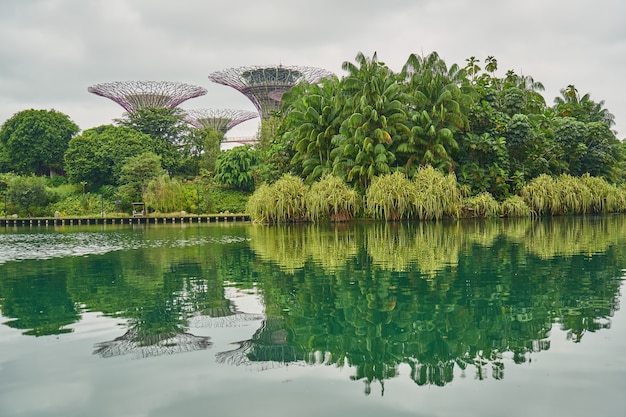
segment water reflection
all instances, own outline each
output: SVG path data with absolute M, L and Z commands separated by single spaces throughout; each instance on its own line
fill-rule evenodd
M 417 384 L 443 386 L 454 380 L 456 368 L 479 379 L 504 379 L 506 364 L 527 362 L 533 355 L 550 348 L 550 331 L 558 325 L 573 343 L 582 342 L 586 333 L 610 328 L 611 319 L 618 307 L 620 285 L 626 263 L 626 217 L 615 217 L 509 221 L 281 227 L 240 226 L 229 228 L 208 227 L 102 231 L 102 242 L 118 241 L 123 248 L 96 255 L 10 261 L 0 266 L 0 307 L 7 326 L 22 330 L 25 335 L 41 336 L 68 332 L 86 310 L 125 320 L 127 326 L 116 339 L 96 343 L 93 354 L 106 357 L 129 354 L 139 358 L 211 348 L 209 336 L 194 336 L 194 329 L 228 327 L 254 319 L 263 325 L 247 340 L 237 340 L 232 350 L 216 353 L 217 362 L 232 365 L 258 364 L 260 369 L 291 364 L 321 365 L 353 368 L 352 379 L 366 382 L 366 394 L 376 385 L 398 376 L 401 365 L 411 368 L 409 378 Z M 264 315 L 242 311 L 234 297 L 237 291 L 257 289 L 262 297 Z

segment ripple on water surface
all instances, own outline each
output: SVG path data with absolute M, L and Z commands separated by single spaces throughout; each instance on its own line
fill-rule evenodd
M 240 237 L 224 236 L 218 239 L 207 236 L 180 236 L 174 235 L 170 237 L 148 238 L 146 236 L 119 232 L 104 233 L 100 232 L 80 232 L 66 233 L 36 232 L 34 233 L 10 233 L 0 234 L 0 264 L 12 261 L 18 261 L 30 259 L 46 259 L 75 256 L 96 255 L 114 251 L 144 248 L 171 247 L 184 247 L 204 244 L 212 242 L 217 243 L 234 243 L 245 239 Z

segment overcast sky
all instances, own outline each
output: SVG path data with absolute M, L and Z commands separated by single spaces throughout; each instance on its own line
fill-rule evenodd
M 626 136 L 626 23 L 626 2 L 621 0 L 392 0 L 230 0 L 0 0 L 0 123 L 24 109 L 55 109 L 67 114 L 82 130 L 109 123 L 123 115 L 123 108 L 108 99 L 86 92 L 88 87 L 97 83 L 132 80 L 175 81 L 201 86 L 208 90 L 207 95 L 184 102 L 182 108 L 229 108 L 255 110 L 247 98 L 232 88 L 211 82 L 207 77 L 210 73 L 232 67 L 279 64 L 321 67 L 342 76 L 341 64 L 353 60 L 359 51 L 370 57 L 374 52 L 395 71 L 399 71 L 411 53 L 427 54 L 435 50 L 447 63 L 464 65 L 466 57 L 475 56 L 482 61 L 491 54 L 498 60 L 500 77 L 510 68 L 543 83 L 546 88 L 543 94 L 550 106 L 563 87 L 573 83 L 581 94 L 589 93 L 594 101 L 604 100 L 606 108 L 614 114 L 619 138 Z M 230 137 L 251 135 L 256 132 L 259 118 L 242 124 L 229 132 Z

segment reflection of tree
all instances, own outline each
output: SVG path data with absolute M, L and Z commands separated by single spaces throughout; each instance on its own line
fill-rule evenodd
M 60 333 L 80 318 L 79 310 L 101 312 L 105 315 L 128 320 L 126 334 L 95 346 L 95 353 L 106 357 L 129 352 L 141 357 L 208 348 L 209 338 L 194 336 L 189 328 L 231 326 L 262 317 L 242 314 L 229 290 L 261 287 L 265 308 L 263 325 L 250 339 L 239 343 L 239 348 L 217 354 L 218 361 L 235 364 L 247 363 L 265 367 L 304 363 L 354 368 L 353 379 L 366 382 L 366 391 L 398 375 L 401 364 L 411 368 L 409 377 L 418 385 L 443 386 L 450 383 L 460 369 L 479 378 L 503 378 L 508 357 L 520 364 L 532 355 L 550 348 L 549 332 L 560 325 L 571 341 L 580 342 L 585 334 L 609 327 L 612 316 L 617 309 L 620 281 L 626 261 L 626 218 L 621 216 L 597 218 L 575 218 L 540 220 L 398 224 L 354 224 L 284 228 L 241 227 L 233 232 L 215 227 L 180 229 L 159 228 L 131 231 L 146 234 L 151 247 L 111 252 L 102 255 L 0 264 L 0 295 L 3 315 L 13 319 L 6 324 L 36 335 Z M 228 233 L 251 240 L 229 239 Z M 202 244 L 184 246 L 194 239 Z
M 48 261 L 45 265 L 38 261 L 27 260 L 22 262 L 4 265 L 0 274 L 0 298 L 4 299 L 1 306 L 3 316 L 14 318 L 4 323 L 12 328 L 25 330 L 24 335 L 40 336 L 67 333 L 73 330 L 64 326 L 77 322 L 80 317 L 78 305 L 71 298 L 67 291 L 65 275 L 59 269 L 59 260 Z
M 554 323 L 559 323 L 573 341 L 577 341 L 584 332 L 608 327 L 610 318 L 616 310 L 624 252 L 619 245 L 609 246 L 604 253 L 591 257 L 586 253 L 544 260 L 525 251 L 525 242 L 509 239 L 502 233 L 507 227 L 481 228 L 472 227 L 472 238 L 454 249 L 440 248 L 456 257 L 456 262 L 442 261 L 439 268 L 430 268 L 425 280 L 420 262 L 373 262 L 374 254 L 370 249 L 371 241 L 383 236 L 388 249 L 399 252 L 402 242 L 425 241 L 429 234 L 401 227 L 385 228 L 379 224 L 368 229 L 367 251 L 359 250 L 331 275 L 317 262 L 308 261 L 298 270 L 279 272 L 270 266 L 262 266 L 264 296 L 268 318 L 283 319 L 285 340 L 297 350 L 293 357 L 311 363 L 355 367 L 353 379 L 366 381 L 366 392 L 371 391 L 371 384 L 397 376 L 399 364 L 408 364 L 411 369 L 410 377 L 419 385 L 445 385 L 452 381 L 455 368 L 466 370 L 473 369 L 477 379 L 504 377 L 504 358 L 510 354 L 515 363 L 524 363 L 532 353 L 550 349 L 549 333 Z M 252 345 L 256 342 L 254 338 L 242 347 L 248 355 Z M 441 237 L 433 237 L 432 241 L 446 241 Z M 531 229 L 537 226 L 531 222 L 526 226 Z M 405 256 L 416 257 L 409 250 Z

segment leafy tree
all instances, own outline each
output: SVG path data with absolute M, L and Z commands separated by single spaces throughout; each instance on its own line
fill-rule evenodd
M 54 110 L 37 110 L 31 109 L 19 112 L 5 122 L 0 129 L 0 159 L 4 167 L 26 175 L 32 174 L 41 175 L 47 174 L 51 175 L 63 171 L 64 163 L 63 157 L 71 138 L 79 132 L 78 126 L 66 115 Z
M 216 163 L 216 171 L 214 179 L 217 183 L 245 191 L 250 191 L 254 190 L 255 185 L 253 173 L 254 166 L 259 162 L 258 157 L 258 152 L 249 146 L 245 146 L 238 146 L 223 152 L 218 157 Z
M 121 168 L 120 179 L 121 184 L 119 191 L 123 201 L 127 204 L 134 202 L 141 201 L 144 193 L 150 181 L 163 175 L 164 171 L 161 165 L 159 156 L 152 152 L 148 152 L 139 155 L 126 158 Z
M 561 97 L 555 97 L 555 109 L 558 114 L 563 117 L 571 117 L 583 122 L 602 122 L 611 127 L 615 124 L 614 119 L 614 115 L 609 112 L 604 106 L 604 101 L 596 102 L 592 100 L 589 94 L 585 94 L 581 97 L 575 86 L 570 84 L 565 88 L 560 90 Z
M 45 184 L 46 184 L 45 178 L 34 176 L 17 176 L 10 182 L 7 194 L 8 199 L 16 210 L 21 213 L 25 213 L 29 216 L 33 216 L 37 214 L 40 209 L 48 203 L 48 198 Z
M 220 151 L 221 142 L 224 138 L 224 134 L 216 131 L 211 127 L 202 127 L 204 128 L 191 129 L 189 133 L 185 138 L 184 148 L 184 158 L 181 171 L 195 176 L 199 175 L 203 171 L 213 174 L 215 171 L 215 164 Z
M 161 157 L 162 167 L 171 173 L 176 171 L 180 168 L 184 155 L 181 151 L 182 147 L 185 143 L 190 130 L 184 119 L 184 112 L 179 108 L 151 108 L 149 107 L 140 109 L 133 113 L 127 113 L 126 117 L 117 121 L 120 125 L 132 128 L 142 133 L 149 135 L 154 140 L 152 151 Z
M 153 141 L 149 136 L 127 127 L 106 125 L 86 130 L 80 135 L 70 140 L 68 149 L 65 154 L 66 171 L 69 179 L 76 184 L 84 182 L 91 188 L 96 189 L 105 184 L 114 185 L 118 184 L 121 168 L 126 158 L 140 154 L 151 150 Z

